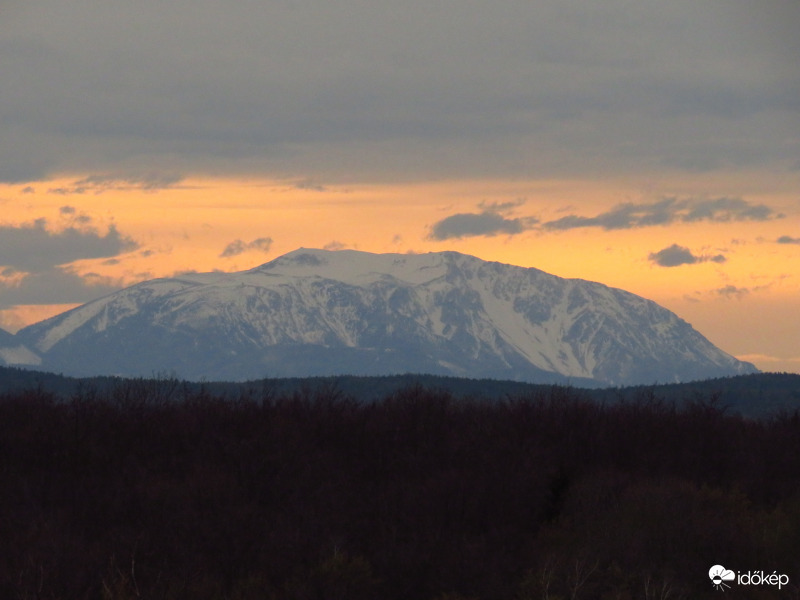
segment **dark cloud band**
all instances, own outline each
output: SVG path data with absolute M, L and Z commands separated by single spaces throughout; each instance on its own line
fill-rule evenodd
M 83 229 L 69 227 L 61 231 L 54 232 L 47 229 L 47 220 L 42 218 L 31 223 L 18 226 L 0 226 L 0 264 L 11 267 L 19 271 L 32 272 L 44 271 L 56 266 L 68 264 L 77 260 L 97 258 L 110 258 L 137 248 L 138 244 L 131 238 L 121 234 L 112 223 L 105 235 L 101 235 L 95 229 Z
M 626 203 L 617 205 L 610 210 L 591 217 L 576 215 L 569 215 L 543 224 L 544 229 L 555 231 L 589 227 L 597 227 L 607 230 L 629 229 L 671 224 L 700 222 L 763 221 L 784 217 L 784 214 L 776 213 L 768 206 L 761 204 L 752 204 L 743 199 L 725 197 L 706 199 L 668 197 L 654 203 Z
M 0 309 L 22 304 L 56 304 L 84 302 L 120 289 L 121 283 L 110 278 L 89 273 L 81 275 L 71 270 L 67 265 L 78 260 L 100 258 L 112 259 L 139 246 L 135 241 L 119 232 L 112 224 L 104 236 L 93 229 L 80 229 L 71 227 L 55 232 L 47 229 L 47 220 L 42 218 L 31 223 L 18 226 L 0 226 L 0 264 L 4 267 L 0 273 L 6 280 L 0 282 Z M 59 210 L 62 216 L 73 217 L 77 211 L 72 207 L 64 206 Z
M 65 12 L 63 0 L 35 0 L 8 14 L 5 2 L 0 37 L 5 81 L 0 113 L 4 128 L 0 149 L 0 181 L 29 182 L 57 173 L 164 169 L 228 175 L 306 173 L 323 160 L 333 178 L 408 178 L 618 174 L 656 165 L 681 165 L 682 170 L 746 165 L 777 167 L 796 156 L 797 110 L 798 2 L 789 0 L 746 8 L 723 2 L 712 12 L 689 0 L 660 3 L 593 3 L 589 14 L 584 3 L 562 1 L 436 3 L 408 0 L 399 10 L 392 3 L 336 2 L 194 2 L 77 3 Z M 738 22 L 768 35 L 731 35 Z M 77 194 L 80 184 L 61 191 Z
M 118 290 L 122 288 L 122 282 L 95 274 L 81 275 L 61 267 L 54 267 L 28 274 L 18 283 L 10 285 L 0 281 L 0 310 L 19 305 L 37 305 L 83 303 Z

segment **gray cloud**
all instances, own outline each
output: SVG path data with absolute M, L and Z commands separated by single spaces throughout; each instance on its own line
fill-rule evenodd
M 680 215 L 680 219 L 685 222 L 708 221 L 724 222 L 729 221 L 742 221 L 746 220 L 763 221 L 773 218 L 784 218 L 783 214 L 776 214 L 768 207 L 764 205 L 753 205 L 740 198 L 732 198 L 723 197 L 719 198 L 695 200 L 686 200 L 681 208 L 687 211 Z
M 776 241 L 780 244 L 800 244 L 800 238 L 797 238 L 786 235 L 779 237 Z
M 11 284 L 0 282 L 0 310 L 18 305 L 32 304 L 36 305 L 78 303 L 86 302 L 118 290 L 123 287 L 120 281 L 94 274 L 80 275 L 62 267 L 51 267 L 43 270 L 28 274 L 18 284 Z
M 338 241 L 334 240 L 322 246 L 324 250 L 330 250 L 334 251 L 346 249 L 348 245 Z
M 785 217 L 763 204 L 752 204 L 740 198 L 722 198 L 705 199 L 668 197 L 652 203 L 625 203 L 617 205 L 610 210 L 591 217 L 576 215 L 569 215 L 543 224 L 543 228 L 550 230 L 564 230 L 588 227 L 599 227 L 606 230 L 628 229 L 671 224 L 678 222 L 688 223 L 701 221 L 718 222 L 741 221 L 762 221 Z
M 237 256 L 247 251 L 256 250 L 264 253 L 268 253 L 271 247 L 273 240 L 269 237 L 263 237 L 247 242 L 238 239 L 228 244 L 219 256 L 225 258 Z
M 42 218 L 31 223 L 18 226 L 4 225 L 0 226 L 0 264 L 12 267 L 16 270 L 28 272 L 43 272 L 59 265 L 65 265 L 81 259 L 104 258 L 113 257 L 137 248 L 138 244 L 130 238 L 119 233 L 114 224 L 110 225 L 106 234 L 102 235 L 93 229 L 81 229 L 70 227 L 58 232 L 49 231 L 46 227 L 47 221 Z
M 478 208 L 479 208 L 486 212 L 490 212 L 503 213 L 508 212 L 523 205 L 528 201 L 524 198 L 520 198 L 513 201 L 501 202 L 489 202 L 483 201 L 478 204 Z
M 65 220 L 67 222 L 74 226 L 75 224 L 86 226 L 92 222 L 92 217 L 82 213 L 79 214 L 73 206 L 66 205 L 59 207 L 59 213 Z
M 749 287 L 740 287 L 729 284 L 717 289 L 711 290 L 711 294 L 727 298 L 734 298 L 739 300 L 747 296 L 752 293 L 758 293 L 770 289 L 775 282 L 785 278 L 787 276 L 785 275 L 779 277 L 774 281 L 766 284 Z
M 296 189 L 322 192 L 326 191 L 326 187 L 309 179 L 308 179 L 297 182 L 295 185 Z
M 693 264 L 699 261 L 688 248 L 683 247 L 673 244 L 672 246 L 663 249 L 655 253 L 651 253 L 648 259 L 660 266 L 671 267 L 687 264 Z
M 662 267 L 674 267 L 683 265 L 707 262 L 723 263 L 727 260 L 725 256 L 721 254 L 713 255 L 694 255 L 689 248 L 675 244 L 649 255 L 649 260 Z
M 532 227 L 536 220 L 532 218 L 506 218 L 495 212 L 485 211 L 481 213 L 460 213 L 449 216 L 439 221 L 433 225 L 429 238 L 437 241 L 456 238 L 480 236 L 492 236 L 504 234 L 512 235 L 520 233 Z
M 732 298 L 741 299 L 749 294 L 751 290 L 743 287 L 739 287 L 730 284 L 714 290 L 714 294 L 728 298 Z
M 132 239 L 119 233 L 115 226 L 111 225 L 104 236 L 95 230 L 70 227 L 58 232 L 48 231 L 46 219 L 38 219 L 32 223 L 15 226 L 6 225 L 0 226 L 0 261 L 4 266 L 0 273 L 6 280 L 0 282 L 0 310 L 21 304 L 56 304 L 85 302 L 122 288 L 121 281 L 91 273 L 80 275 L 66 266 L 72 262 L 83 259 L 110 257 L 105 263 L 118 260 L 114 257 L 139 247 Z M 91 220 L 84 215 L 77 215 L 74 207 L 62 206 L 59 211 L 62 216 L 74 221 Z
M 365 3 L 360 0 L 222 3 L 210 0 L 143 1 L 132 3 L 78 2 L 66 10 L 63 0 L 29 0 L 0 22 L 0 54 L 5 78 L 15 84 L 3 88 L 0 121 L 7 124 L 0 147 L 0 180 L 26 182 L 56 173 L 105 171 L 132 174 L 157 171 L 227 174 L 318 174 L 331 181 L 349 178 L 417 179 L 429 177 L 600 175 L 674 166 L 690 170 L 755 166 L 779 169 L 796 155 L 800 90 L 796 67 L 800 46 L 795 30 L 800 8 L 795 0 L 767 0 L 769 6 L 719 2 L 712 11 L 691 0 L 633 5 L 616 0 L 591 5 L 577 0 L 508 1 L 499 3 L 451 0 Z

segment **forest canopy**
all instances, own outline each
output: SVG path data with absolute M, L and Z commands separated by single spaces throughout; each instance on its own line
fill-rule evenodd
M 647 392 L 613 403 L 599 403 L 570 388 L 552 387 L 500 400 L 456 399 L 450 392 L 412 384 L 371 403 L 358 403 L 332 386 L 277 394 L 268 389 L 231 399 L 164 380 L 126 381 L 101 391 L 86 386 L 65 400 L 40 389 L 4 393 L 0 402 L 0 596 L 10 598 L 203 598 L 493 600 L 558 599 L 710 598 L 717 594 L 707 573 L 712 564 L 788 574 L 790 584 L 780 592 L 767 586 L 731 589 L 728 598 L 794 598 L 800 582 L 800 420 L 795 411 L 756 421 L 729 412 L 712 396 L 691 398 L 677 405 Z

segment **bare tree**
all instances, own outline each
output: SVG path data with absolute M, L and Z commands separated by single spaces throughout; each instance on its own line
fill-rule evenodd
M 647 574 L 644 579 L 643 583 L 645 600 L 680 600 L 686 597 L 684 593 L 674 587 L 670 578 L 663 578 L 656 580 L 651 574 Z
M 592 561 L 582 558 L 576 558 L 572 567 L 567 574 L 567 587 L 569 591 L 569 596 L 570 600 L 578 600 L 581 591 L 584 587 L 589 579 L 599 567 L 599 560 Z

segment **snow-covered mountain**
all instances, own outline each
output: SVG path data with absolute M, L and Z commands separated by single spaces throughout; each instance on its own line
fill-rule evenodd
M 75 375 L 106 374 L 143 375 L 171 372 L 188 379 L 248 379 L 272 376 L 300 376 L 342 374 L 370 375 L 412 372 L 547 382 L 626 384 L 681 381 L 753 372 L 757 369 L 719 350 L 685 321 L 649 300 L 598 283 L 557 277 L 538 270 L 496 263 L 453 252 L 410 255 L 299 249 L 254 269 L 236 273 L 192 274 L 143 282 L 21 330 L 14 339 L 40 354 L 43 368 Z
M 16 339 L 14 335 L 0 328 L 0 365 L 4 366 L 9 365 L 41 365 L 41 358 L 38 356 Z

